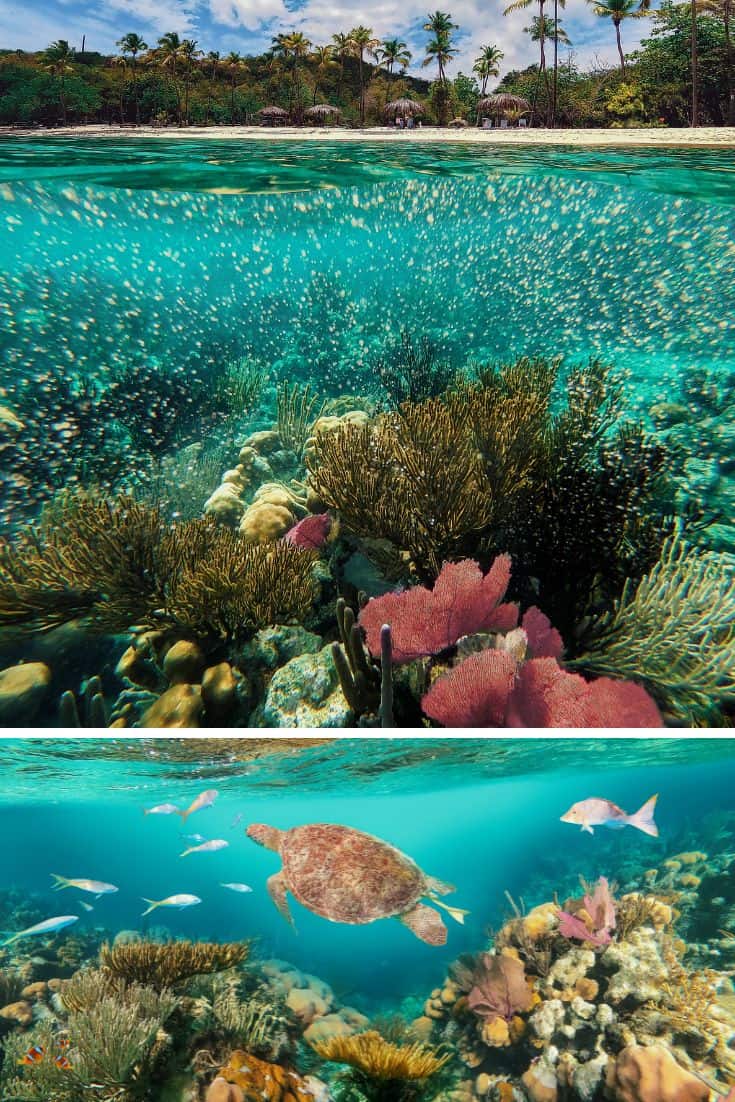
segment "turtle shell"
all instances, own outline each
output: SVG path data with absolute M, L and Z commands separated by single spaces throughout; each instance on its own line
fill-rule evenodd
M 289 891 L 307 909 L 332 921 L 349 924 L 365 924 L 384 917 L 399 915 L 411 909 L 425 891 L 426 885 L 424 873 L 411 859 L 381 839 L 355 829 L 333 824 L 311 824 L 286 831 L 280 850 L 283 862 L 283 874 Z

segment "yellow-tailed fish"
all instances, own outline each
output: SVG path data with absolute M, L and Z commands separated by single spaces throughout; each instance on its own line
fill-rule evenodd
M 200 898 L 194 895 L 188 894 L 177 894 L 160 901 L 156 901 L 143 897 L 144 901 L 150 905 L 147 910 L 143 912 L 143 917 L 159 907 L 172 907 L 181 909 L 198 904 L 202 902 Z

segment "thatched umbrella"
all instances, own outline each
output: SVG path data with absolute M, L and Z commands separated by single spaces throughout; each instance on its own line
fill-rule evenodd
M 523 113 L 530 111 L 530 105 L 525 98 L 508 93 L 500 93 L 481 98 L 477 104 L 478 114 L 483 114 L 499 116 L 508 111 Z
M 338 119 L 342 114 L 341 109 L 335 106 L 327 104 L 317 104 L 304 110 L 304 117 L 323 122 L 330 118 Z
M 289 117 L 288 112 L 278 106 L 272 105 L 259 110 L 258 114 L 262 121 L 268 124 L 284 123 Z
M 384 111 L 385 113 L 392 116 L 394 119 L 398 117 L 411 117 L 423 113 L 424 109 L 420 103 L 408 98 L 401 98 L 386 104 Z
M 461 118 L 455 118 L 450 121 L 448 125 L 450 128 L 454 128 L 459 129 L 466 128 L 468 125 L 467 121 Z

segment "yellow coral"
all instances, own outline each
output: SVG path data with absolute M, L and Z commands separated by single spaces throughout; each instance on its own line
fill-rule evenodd
M 334 1036 L 313 1046 L 319 1056 L 328 1061 L 348 1064 L 374 1080 L 416 1080 L 428 1078 L 440 1070 L 449 1060 L 449 1054 L 440 1055 L 437 1049 L 418 1043 L 399 1045 L 388 1042 L 376 1030 L 350 1036 Z
M 481 1036 L 484 1043 L 490 1047 L 507 1047 L 511 1042 L 511 1036 L 508 1023 L 502 1018 L 496 1017 L 484 1022 L 481 1031 Z
M 258 501 L 249 506 L 245 512 L 240 523 L 240 533 L 248 543 L 269 543 L 281 538 L 295 524 L 295 518 L 287 507 L 267 501 Z

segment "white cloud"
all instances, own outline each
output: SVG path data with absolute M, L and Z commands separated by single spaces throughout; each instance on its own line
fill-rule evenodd
M 289 14 L 282 0 L 210 0 L 209 7 L 211 16 L 215 23 L 220 23 L 232 27 L 242 26 L 251 31 L 256 32 L 275 20 L 288 22 Z

